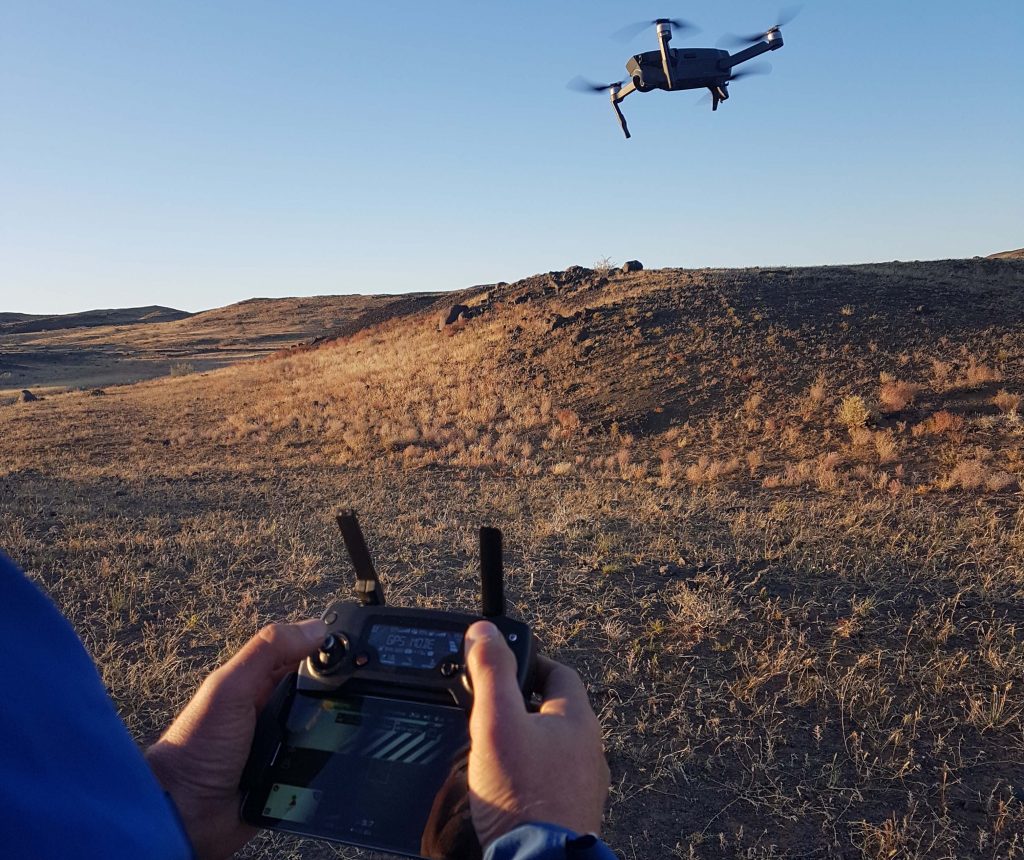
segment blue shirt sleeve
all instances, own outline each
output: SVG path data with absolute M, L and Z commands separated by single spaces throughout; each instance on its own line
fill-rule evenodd
M 185 860 L 193 854 L 171 805 L 118 716 L 91 659 L 73 631 L 51 602 L 0 552 L 0 681 L 3 699 L 0 708 L 0 828 L 5 856 L 53 860 L 73 857 L 80 860 Z
M 616 855 L 600 840 L 590 835 L 580 836 L 570 830 L 550 824 L 540 823 L 531 823 L 521 825 L 491 843 L 484 854 L 484 860 L 616 860 Z

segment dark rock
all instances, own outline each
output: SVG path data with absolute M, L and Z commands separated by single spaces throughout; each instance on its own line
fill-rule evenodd
M 576 265 L 572 265 L 564 271 L 562 281 L 575 281 L 589 276 L 594 273 L 591 269 Z
M 629 260 L 622 265 L 621 270 L 624 273 L 634 272 L 643 270 L 643 264 L 637 260 Z
M 554 332 L 571 324 L 577 321 L 580 315 L 578 313 L 571 316 L 564 316 L 556 312 L 548 320 L 549 328 L 549 332 Z
M 101 388 L 95 388 L 90 391 L 90 396 L 105 396 L 106 392 Z
M 528 292 L 520 294 L 513 299 L 513 304 L 518 305 L 526 303 L 532 301 L 532 295 Z
M 20 402 L 33 402 L 40 399 L 29 390 L 25 389 L 20 392 L 19 398 L 18 398 Z
M 442 327 L 454 324 L 461 318 L 468 318 L 470 310 L 469 307 L 463 304 L 455 304 L 447 311 L 442 311 L 439 317 L 439 327 Z

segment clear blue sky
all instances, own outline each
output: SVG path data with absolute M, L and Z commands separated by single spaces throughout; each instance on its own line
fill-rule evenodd
M 608 34 L 639 18 L 673 15 L 695 20 L 705 31 L 685 44 L 713 45 L 723 31 L 755 31 L 770 25 L 780 3 L 753 2 L 437 2 L 353 3 L 346 0 L 176 0 L 162 3 L 133 0 L 0 0 L 0 311 L 47 312 L 155 304 L 198 310 L 256 296 L 449 289 L 596 261 L 639 258 L 648 266 L 726 266 L 827 263 L 968 256 L 1024 246 L 1024 7 L 1019 0 L 905 2 L 810 0 L 785 32 L 786 47 L 770 55 L 774 74 L 733 84 L 733 98 L 715 114 L 692 93 L 638 93 L 623 103 L 634 137 L 623 139 L 606 99 L 571 93 L 564 84 L 577 73 L 598 80 L 617 80 L 630 53 L 656 47 L 650 32 L 624 47 Z

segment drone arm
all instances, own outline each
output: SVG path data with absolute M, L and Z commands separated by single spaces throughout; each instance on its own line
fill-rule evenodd
M 670 66 L 669 42 L 671 38 L 671 30 L 665 25 L 659 24 L 658 28 L 659 44 L 662 61 L 662 65 L 663 71 L 669 91 L 673 89 L 673 83 Z
M 761 41 L 737 53 L 724 58 L 719 62 L 719 66 L 723 71 L 727 71 L 742 63 L 782 46 L 782 39 L 779 37 L 770 41 Z
M 610 99 L 624 134 L 627 139 L 631 137 L 626 120 L 618 104 L 629 95 L 636 91 L 635 85 L 631 82 L 619 88 L 612 91 Z
M 628 96 L 635 92 L 637 88 L 632 81 L 630 81 L 619 88 L 612 91 L 611 98 L 614 104 L 623 100 Z

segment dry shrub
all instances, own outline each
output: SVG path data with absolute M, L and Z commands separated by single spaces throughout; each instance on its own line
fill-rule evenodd
M 697 484 L 712 483 L 720 478 L 733 474 L 742 468 L 740 457 L 734 457 L 724 460 L 713 460 L 707 456 L 701 456 L 696 462 L 689 465 L 685 471 L 685 478 L 691 483 Z
M 799 443 L 801 436 L 801 427 L 794 425 L 788 425 L 783 430 L 781 434 L 781 442 L 784 448 L 793 448 Z
M 821 405 L 825 400 L 827 396 L 827 386 L 824 374 L 819 374 L 815 381 L 809 388 L 807 398 L 810 405 L 816 407 Z
M 742 616 L 735 599 L 735 587 L 726 575 L 713 576 L 701 576 L 694 584 L 679 584 L 668 595 L 670 625 L 668 629 L 673 637 L 691 646 L 705 639 L 714 636 Z
M 987 490 L 994 492 L 1000 492 L 1017 486 L 1017 479 L 1012 475 L 1005 471 L 999 470 L 989 475 L 985 483 Z
M 752 416 L 757 414 L 763 402 L 763 398 L 760 394 L 752 393 L 746 399 L 743 405 L 743 409 L 747 415 Z
M 565 476 L 571 474 L 574 470 L 574 465 L 569 462 L 558 462 L 551 466 L 551 473 L 556 476 Z
M 751 477 L 753 477 L 757 470 L 763 463 L 763 453 L 759 450 L 755 449 L 747 452 L 746 457 L 747 468 Z
M 577 413 L 570 409 L 559 409 L 555 414 L 560 430 L 560 435 L 564 438 L 569 438 L 578 431 L 581 421 Z
M 901 411 L 913 403 L 917 395 L 921 390 L 920 386 L 907 382 L 893 379 L 892 381 L 886 382 L 881 386 L 879 397 L 884 411 L 892 413 Z
M 831 452 L 816 459 L 805 459 L 787 465 L 783 473 L 767 476 L 762 482 L 762 486 L 769 489 L 781 487 L 797 487 L 807 485 L 815 485 L 822 490 L 829 491 L 837 489 L 842 484 L 842 478 L 836 467 L 842 462 L 842 455 L 837 452 Z
M 169 368 L 169 375 L 173 377 L 178 377 L 193 374 L 195 371 L 195 366 L 190 362 L 184 361 L 180 361 L 171 364 Z
M 858 395 L 851 395 L 843 398 L 836 412 L 836 417 L 839 422 L 848 428 L 863 427 L 870 417 L 870 411 L 863 398 Z
M 993 382 L 1001 381 L 1003 377 L 1000 371 L 983 363 L 979 363 L 971 357 L 964 375 L 957 379 L 955 386 L 965 388 L 975 388 Z
M 849 429 L 849 434 L 851 443 L 854 447 L 861 448 L 866 447 L 871 444 L 874 438 L 874 434 L 869 430 L 862 426 L 854 426 Z
M 890 431 L 875 433 L 873 439 L 878 455 L 880 464 L 890 463 L 897 460 L 900 448 L 897 440 Z
M 940 490 L 947 491 L 954 489 L 975 490 L 985 485 L 990 476 L 987 467 L 978 459 L 972 458 L 958 461 L 949 474 L 937 481 L 937 485 Z
M 1022 399 L 1020 395 L 1013 394 L 1002 388 L 993 398 L 993 403 L 1002 413 L 1014 413 L 1018 412 Z
M 913 426 L 912 434 L 915 438 L 932 435 L 936 436 L 945 434 L 954 435 L 962 432 L 965 426 L 965 422 L 963 418 L 946 410 L 940 410 L 921 422 Z
M 819 466 L 816 476 L 816 480 L 818 488 L 823 491 L 831 491 L 837 489 L 841 483 L 841 478 L 838 472 L 833 469 L 823 469 Z
M 675 453 L 671 447 L 665 446 L 660 449 L 658 453 L 660 464 L 658 483 L 659 486 L 667 488 L 674 484 L 675 470 Z
M 952 366 L 949 363 L 933 358 L 931 362 L 931 375 L 930 379 L 935 390 L 941 391 L 948 387 L 952 370 Z

